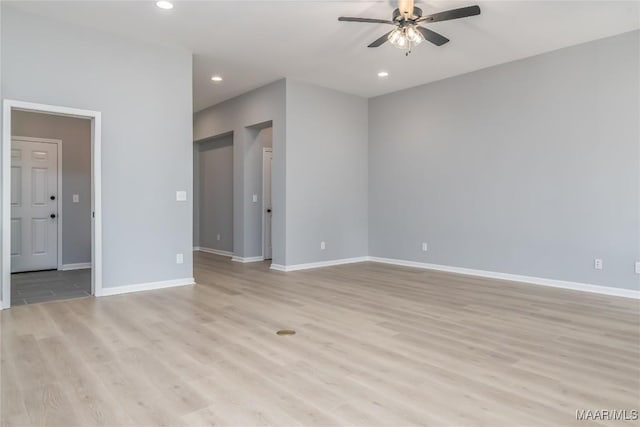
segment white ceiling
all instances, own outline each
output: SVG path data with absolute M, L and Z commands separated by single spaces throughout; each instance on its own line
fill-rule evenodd
M 375 49 L 365 47 L 389 29 L 387 25 L 339 22 L 337 16 L 359 16 L 389 19 L 395 3 L 388 1 L 311 1 L 301 0 L 279 1 L 174 1 L 176 7 L 170 11 L 159 10 L 153 1 L 84 1 L 75 2 L 39 1 L 4 2 L 22 10 L 155 43 L 180 46 L 194 53 L 194 112 L 283 77 L 297 79 L 367 97 L 375 96 L 564 47 L 640 28 L 640 1 L 469 1 L 438 0 L 416 2 L 425 14 L 479 3 L 482 10 L 481 16 L 431 24 L 430 28 L 450 38 L 451 42 L 441 47 L 423 43 L 408 57 L 388 43 Z M 224 83 L 213 84 L 210 78 L 214 73 L 224 77 Z M 391 75 L 385 79 L 377 78 L 378 70 L 387 70 Z

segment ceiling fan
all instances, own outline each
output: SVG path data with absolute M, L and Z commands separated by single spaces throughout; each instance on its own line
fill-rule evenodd
M 367 46 L 370 48 L 375 48 L 389 41 L 396 47 L 407 50 L 406 55 L 410 53 L 412 47 L 417 45 L 426 40 L 438 46 L 448 43 L 449 39 L 438 33 L 417 24 L 445 21 L 473 16 L 480 14 L 480 7 L 476 5 L 472 6 L 449 10 L 429 15 L 422 16 L 422 10 L 414 5 L 414 0 L 398 0 L 398 8 L 393 11 L 393 16 L 391 20 L 353 17 L 339 17 L 338 21 L 354 22 L 377 23 L 394 25 L 396 27 Z

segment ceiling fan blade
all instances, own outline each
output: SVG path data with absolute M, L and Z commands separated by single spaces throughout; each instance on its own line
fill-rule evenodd
M 425 16 L 417 20 L 417 22 L 435 22 L 444 21 L 462 18 L 479 15 L 481 11 L 479 6 L 476 5 L 467 7 L 445 11 Z
M 337 21 L 354 22 L 374 23 L 393 24 L 394 24 L 394 22 L 389 20 L 379 19 L 368 18 L 350 17 L 339 17 Z
M 379 38 L 375 40 L 375 41 L 368 45 L 369 48 L 373 48 L 378 47 L 388 41 L 388 37 L 394 30 L 391 31 L 385 34 Z
M 445 37 L 440 34 L 420 26 L 416 26 L 416 29 L 420 31 L 426 40 L 438 46 L 440 46 L 450 41 L 449 39 Z

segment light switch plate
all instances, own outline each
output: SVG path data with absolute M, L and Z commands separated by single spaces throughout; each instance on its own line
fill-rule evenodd
M 253 203 L 257 203 L 258 202 L 258 198 L 257 194 L 253 194 L 252 199 Z
M 183 264 L 184 260 L 183 254 L 182 253 L 178 253 L 177 255 L 176 253 L 176 263 L 179 264 Z
M 77 194 L 73 194 L 72 199 L 73 203 L 79 203 L 79 195 Z
M 603 268 L 603 263 L 602 259 L 594 259 L 594 269 L 598 270 L 602 270 Z
M 640 274 L 640 261 L 639 261 L 635 263 L 635 272 L 636 274 Z
M 177 191 L 176 194 L 176 200 L 179 201 L 186 201 L 187 199 L 187 192 L 185 191 Z

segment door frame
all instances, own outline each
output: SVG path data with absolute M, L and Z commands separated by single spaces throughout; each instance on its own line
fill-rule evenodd
M 269 152 L 273 155 L 273 147 L 263 147 L 262 164 L 262 228 L 262 258 L 265 259 L 265 237 L 266 233 L 265 220 L 266 209 L 265 202 L 265 174 L 264 165 L 265 161 L 266 153 Z M 270 177 L 271 181 L 271 187 L 273 188 L 272 176 Z M 273 243 L 273 236 L 271 233 L 271 240 Z M 272 209 L 273 211 L 273 204 L 271 199 Z M 271 260 L 273 256 L 273 250 L 271 256 Z
M 62 165 L 62 140 L 56 139 L 29 137 L 24 137 L 15 135 L 11 137 L 11 142 L 16 141 L 43 143 L 55 144 L 57 148 L 57 189 L 56 196 L 57 221 L 57 269 L 61 270 L 63 265 L 62 258 L 62 229 L 62 196 L 63 192 Z
M 9 308 L 11 303 L 11 294 L 10 251 L 11 239 L 10 221 L 11 213 L 11 193 L 11 142 L 12 138 L 11 121 L 12 109 L 87 119 L 91 119 L 92 127 L 91 147 L 92 217 L 92 294 L 98 296 L 102 294 L 102 235 L 101 170 L 101 112 L 67 107 L 5 99 L 3 103 L 2 154 L 2 257 L 1 263 L 2 269 L 1 283 L 2 295 L 0 309 Z M 62 197 L 58 197 L 59 205 Z M 59 230 L 62 224 L 59 220 Z M 59 166 L 59 173 L 63 170 Z M 59 238 L 59 245 L 63 239 Z M 57 256 L 61 257 L 61 250 Z

